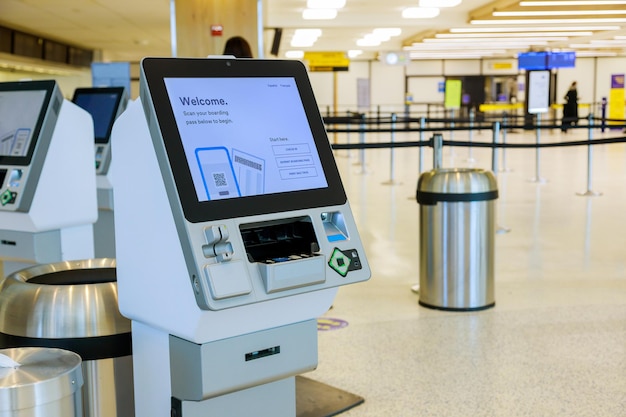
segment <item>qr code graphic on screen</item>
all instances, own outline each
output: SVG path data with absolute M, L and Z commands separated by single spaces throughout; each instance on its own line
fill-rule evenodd
M 216 187 L 227 187 L 228 183 L 226 179 L 225 173 L 221 172 L 217 172 L 212 174 L 213 176 L 214 183 Z

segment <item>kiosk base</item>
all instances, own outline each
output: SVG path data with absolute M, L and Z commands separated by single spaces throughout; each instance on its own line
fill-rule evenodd
M 235 417 L 264 416 L 271 417 L 292 417 L 296 416 L 295 395 L 295 377 L 290 377 L 285 379 L 220 396 L 212 399 L 199 402 L 191 401 L 181 401 L 172 397 L 172 405 L 171 416 L 180 417 L 224 416 Z
M 278 417 L 283 416 L 294 417 L 332 417 L 340 414 L 363 403 L 365 398 L 302 376 L 297 376 L 219 397 L 209 401 L 198 402 L 188 401 L 181 401 L 172 397 L 172 405 L 171 416 L 178 417 L 195 417 L 209 415 L 247 416 L 267 416 Z M 269 400 L 267 399 L 294 398 L 294 391 L 296 400 L 295 409 L 292 402 Z
M 348 392 L 328 385 L 302 376 L 296 376 L 296 417 L 330 417 L 335 416 L 361 404 L 364 402 L 364 398 Z
M 301 322 L 201 344 L 188 341 L 138 322 L 132 322 L 133 344 L 133 363 L 135 379 L 135 403 L 137 416 L 165 417 L 173 416 L 182 417 L 226 416 L 231 417 L 296 417 L 296 390 L 295 375 L 315 369 L 317 362 L 317 334 L 316 319 Z

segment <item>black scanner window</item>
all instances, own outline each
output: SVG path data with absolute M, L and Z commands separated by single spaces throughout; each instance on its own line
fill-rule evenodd
M 311 222 L 303 221 L 296 221 L 296 222 L 253 227 L 241 231 L 248 258 L 252 262 L 281 262 L 300 257 L 304 257 L 313 256 L 318 244 Z

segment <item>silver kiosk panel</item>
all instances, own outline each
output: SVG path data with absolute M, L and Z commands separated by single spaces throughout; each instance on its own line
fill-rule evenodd
M 146 58 L 141 63 L 140 96 L 116 121 L 113 132 L 114 189 L 118 287 L 120 311 L 133 321 L 133 348 L 136 414 L 158 417 L 216 415 L 241 416 L 295 416 L 295 375 L 317 367 L 317 318 L 331 306 L 338 286 L 368 280 L 370 271 L 304 65 L 296 61 L 263 60 Z

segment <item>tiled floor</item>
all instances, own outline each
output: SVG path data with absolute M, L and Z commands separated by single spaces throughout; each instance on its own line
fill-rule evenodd
M 415 198 L 419 159 L 417 148 L 396 149 L 393 154 L 394 185 L 382 184 L 390 180 L 391 150 L 336 151 L 337 159 L 373 272 L 370 281 L 341 288 L 333 306 L 326 316 L 348 321 L 348 327 L 319 333 L 319 368 L 306 376 L 365 397 L 365 403 L 342 414 L 346 417 L 479 416 L 626 416 L 626 144 L 593 146 L 592 190 L 604 193 L 597 198 L 576 195 L 587 190 L 587 146 L 541 149 L 539 175 L 548 181 L 542 184 L 528 181 L 536 176 L 535 151 L 530 149 L 511 149 L 506 151 L 506 172 L 498 172 L 497 225 L 511 232 L 496 235 L 495 264 L 495 307 L 481 312 L 447 312 L 422 308 L 410 287 L 419 281 L 418 208 Z M 475 148 L 470 152 L 475 162 L 468 161 L 469 149 L 456 147 L 444 150 L 444 166 L 491 167 L 491 150 Z M 558 130 L 541 132 L 541 142 L 550 142 L 587 138 L 585 129 L 562 133 Z M 533 131 L 508 132 L 507 143 L 532 143 L 537 139 Z M 475 141 L 491 141 L 491 132 L 485 131 L 473 135 Z M 390 141 L 389 134 L 370 135 L 366 141 Z M 431 149 L 424 148 L 425 170 L 432 166 Z M 597 133 L 593 137 L 623 136 L 620 131 Z M 467 133 L 455 132 L 453 140 L 467 140 Z M 394 140 L 417 140 L 417 136 L 397 135 Z M 338 135 L 338 144 L 348 139 Z M 364 156 L 365 166 L 358 164 Z

